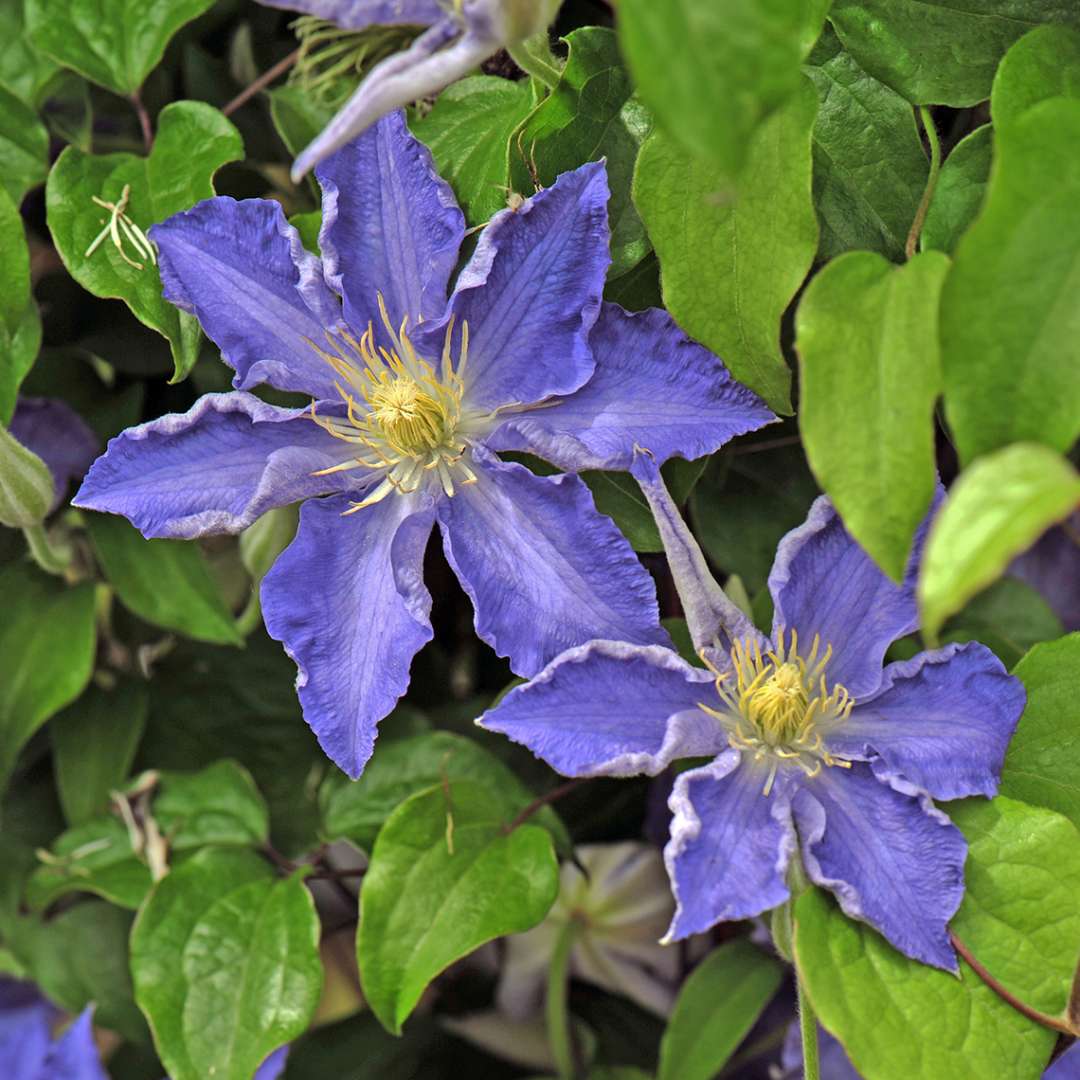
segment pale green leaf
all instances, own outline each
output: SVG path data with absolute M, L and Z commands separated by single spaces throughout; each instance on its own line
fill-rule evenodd
M 656 130 L 641 149 L 634 184 L 634 197 L 660 261 L 665 304 L 685 331 L 721 356 L 736 377 L 763 397 L 775 411 L 790 412 L 790 372 L 780 348 L 780 319 L 809 270 L 818 242 L 818 228 L 811 195 L 811 133 L 817 109 L 817 94 L 806 78 L 797 93 L 763 123 L 754 138 L 735 195 L 714 167 L 681 151 L 671 138 Z
M 984 200 L 993 157 L 994 134 L 991 125 L 983 125 L 965 137 L 952 149 L 941 168 L 920 236 L 922 249 L 936 249 L 952 255 L 964 233 L 976 219 Z
M 1021 443 L 987 455 L 965 470 L 950 489 L 949 496 L 930 529 L 917 589 L 924 634 L 932 641 L 946 618 L 1001 575 L 1012 558 L 1028 548 L 1050 526 L 1067 516 L 1080 502 L 1080 476 L 1067 460 L 1044 446 Z
M 48 154 L 48 133 L 35 112 L 12 93 L 0 87 L 0 185 L 17 206 L 27 191 L 41 183 L 46 178 Z
M 949 264 L 946 256 L 928 251 L 897 268 L 876 252 L 849 252 L 827 265 L 813 280 L 801 299 L 796 318 L 796 344 L 800 359 L 801 393 L 800 426 L 809 463 L 853 536 L 892 579 L 902 581 L 914 533 L 930 505 L 935 488 L 934 405 L 941 385 L 936 327 L 939 295 Z
M 994 128 L 1000 137 L 1008 137 L 1015 123 L 1034 105 L 1054 97 L 1080 98 L 1080 32 L 1065 26 L 1040 26 L 1026 34 L 1010 48 L 1002 60 L 995 76 L 991 96 L 991 112 Z M 1076 25 L 1080 29 L 1080 19 Z

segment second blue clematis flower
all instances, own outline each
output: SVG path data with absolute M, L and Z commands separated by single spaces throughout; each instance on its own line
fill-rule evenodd
M 765 406 L 658 310 L 634 315 L 600 301 L 608 262 L 607 181 L 603 163 L 584 165 L 486 226 L 449 299 L 446 290 L 466 231 L 463 215 L 424 147 L 395 112 L 329 159 L 317 172 L 324 193 L 320 260 L 306 251 L 275 201 L 212 198 L 152 229 L 168 299 L 195 315 L 236 371 L 237 392 L 204 396 L 187 414 L 167 416 L 122 433 L 90 470 L 75 504 L 125 515 L 148 537 L 193 537 L 241 530 L 272 508 L 305 499 L 297 537 L 262 581 L 266 627 L 296 661 L 303 713 L 329 756 L 350 776 L 358 776 L 372 752 L 377 723 L 406 691 L 412 657 L 432 635 L 422 562 L 429 534 L 438 520 L 447 558 L 476 608 L 476 630 L 520 675 L 530 676 L 565 649 L 602 636 L 644 645 L 664 642 L 651 580 L 614 524 L 596 511 L 587 487 L 574 475 L 543 477 L 496 457 L 495 450 L 533 449 L 565 468 L 627 468 L 639 443 L 660 456 L 698 456 L 775 419 Z M 245 391 L 262 381 L 314 399 L 307 409 L 275 408 Z
M 788 900 L 787 865 L 799 856 L 811 881 L 834 892 L 847 915 L 867 921 L 907 956 L 949 970 L 958 970 L 946 929 L 963 896 L 964 837 L 932 800 L 995 795 L 1006 748 L 1024 707 L 1025 691 L 991 651 L 977 643 L 949 646 L 882 667 L 889 644 L 918 627 L 914 585 L 926 524 L 919 533 L 903 584 L 892 583 L 852 539 L 826 496 L 814 502 L 806 522 L 782 540 L 768 581 L 775 611 L 771 636 L 765 637 L 730 603 L 710 576 L 700 549 L 673 506 L 652 460 L 642 455 L 633 467 L 658 523 L 695 645 L 710 670 L 691 666 L 668 648 L 600 640 L 566 651 L 529 683 L 513 690 L 478 722 L 527 746 L 558 771 L 568 776 L 656 775 L 677 758 L 708 757 L 710 762 L 679 774 L 669 802 L 673 817 L 665 858 L 677 906 L 668 937 L 679 939 L 727 920 L 756 916 Z

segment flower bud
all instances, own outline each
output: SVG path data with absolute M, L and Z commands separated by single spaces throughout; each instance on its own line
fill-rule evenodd
M 40 458 L 21 444 L 4 428 L 0 426 L 0 524 L 14 528 L 25 528 L 40 524 L 45 519 L 53 502 L 55 490 L 53 478 L 47 467 Z
M 546 30 L 557 14 L 561 0 L 496 0 L 498 35 L 505 44 L 512 44 Z M 486 6 L 492 6 L 489 0 Z

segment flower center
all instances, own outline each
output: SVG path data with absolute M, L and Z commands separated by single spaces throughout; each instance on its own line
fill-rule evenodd
M 720 672 L 714 668 L 717 692 L 723 708 L 700 707 L 723 725 L 732 746 L 752 755 L 754 761 L 767 761 L 770 769 L 763 793 L 768 795 L 780 765 L 797 765 L 808 777 L 816 776 L 824 766 L 850 767 L 850 763 L 834 758 L 824 747 L 824 734 L 848 717 L 855 702 L 842 684 L 828 685 L 825 672 L 833 651 L 829 645 L 822 654 L 819 635 L 815 635 L 806 657 L 800 655 L 797 634 L 793 629 L 788 637 L 781 628 L 775 649 L 763 653 L 756 639 L 737 640 L 731 653 L 732 671 Z
M 395 330 L 380 293 L 378 301 L 389 349 L 377 344 L 372 323 L 358 340 L 345 330 L 326 333 L 331 349 L 309 342 L 341 379 L 335 385 L 345 406 L 345 417 L 317 415 L 314 402 L 311 408 L 311 418 L 335 438 L 354 445 L 355 456 L 314 475 L 357 469 L 381 474 L 382 479 L 363 500 L 350 506 L 349 514 L 384 499 L 391 492 L 413 493 L 429 478 L 436 478 L 448 497 L 455 493 L 455 483 L 475 483 L 476 477 L 465 458 L 471 439 L 482 432 L 490 420 L 489 414 L 463 408 L 463 375 L 468 355 L 468 326 L 462 324 L 460 360 L 455 367 L 451 355 L 453 319 L 447 328 L 441 362 L 438 368 L 417 353 L 407 331 L 407 317 Z

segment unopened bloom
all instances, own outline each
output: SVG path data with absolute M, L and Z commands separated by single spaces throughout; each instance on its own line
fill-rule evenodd
M 871 924 L 905 955 L 936 966 L 957 970 L 946 927 L 962 898 L 966 843 L 961 833 L 930 800 L 995 794 L 1007 744 L 1024 706 L 1024 689 L 980 643 L 948 646 L 881 668 L 889 644 L 918 627 L 914 585 L 925 528 L 920 531 L 903 585 L 888 580 L 850 536 L 826 496 L 816 500 L 805 523 L 782 539 L 769 580 L 775 615 L 768 639 L 728 606 L 647 457 L 635 469 L 656 516 L 694 637 L 710 671 L 690 666 L 669 649 L 600 640 L 569 650 L 479 720 L 528 747 L 567 776 L 655 775 L 677 758 L 711 756 L 711 763 L 679 774 L 669 802 L 673 817 L 665 858 L 677 907 L 668 935 L 672 940 L 707 929 L 718 921 L 750 917 L 780 905 L 790 897 L 784 873 L 797 847 L 811 881 L 834 892 L 846 914 Z
M 100 450 L 100 441 L 97 436 L 71 407 L 59 399 L 21 396 L 18 400 L 10 427 L 10 434 L 45 463 L 53 479 L 53 496 L 50 509 L 55 510 L 63 500 L 72 481 L 81 480 Z
M 267 628 L 296 661 L 303 713 L 327 753 L 347 774 L 358 776 L 372 751 L 377 725 L 406 690 L 412 657 L 432 635 L 421 562 L 435 520 L 439 520 L 446 556 L 476 608 L 476 630 L 520 675 L 532 675 L 565 648 L 602 636 L 645 644 L 663 641 L 652 581 L 614 524 L 596 511 L 587 487 L 573 475 L 542 477 L 495 457 L 495 450 L 551 443 L 551 459 L 563 466 L 626 468 L 636 442 L 663 456 L 707 454 L 735 435 L 772 421 L 772 414 L 704 349 L 689 342 L 662 312 L 630 315 L 600 300 L 609 257 L 605 166 L 586 164 L 487 226 L 448 301 L 447 287 L 466 228 L 455 198 L 397 112 L 326 162 L 317 173 L 324 192 L 320 260 L 307 252 L 275 201 L 212 198 L 154 228 L 167 298 L 197 317 L 235 371 L 239 392 L 202 397 L 186 415 L 170 415 L 122 433 L 91 469 L 75 503 L 127 516 L 145 535 L 189 538 L 244 529 L 267 510 L 304 499 L 297 536 L 263 580 L 261 594 Z M 315 399 L 308 409 L 276 408 L 243 391 L 262 381 Z
M 297 158 L 291 171 L 294 182 L 383 116 L 410 103 L 435 94 L 476 67 L 504 47 L 511 46 L 548 28 L 562 0 L 261 0 L 270 6 L 299 10 L 354 31 L 375 24 L 414 24 L 428 27 L 407 50 L 386 58 L 372 69 L 355 92 L 324 129 Z

